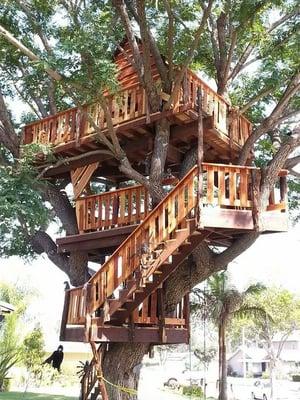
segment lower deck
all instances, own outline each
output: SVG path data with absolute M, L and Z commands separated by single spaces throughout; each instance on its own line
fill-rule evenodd
M 75 250 L 88 251 L 90 261 L 103 263 L 106 257 L 113 253 L 122 243 L 136 228 L 138 224 L 131 224 L 126 226 L 116 227 L 111 227 L 106 229 L 73 235 L 57 239 L 58 251 L 61 253 L 68 253 Z M 212 233 L 207 237 L 206 242 L 215 246 L 228 247 L 240 234 L 255 230 L 252 211 L 248 210 L 208 208 L 203 208 L 202 213 L 203 229 Z M 287 231 L 288 227 L 287 216 L 285 212 L 271 211 L 267 211 L 262 214 L 263 224 L 265 229 L 264 233 L 271 233 Z

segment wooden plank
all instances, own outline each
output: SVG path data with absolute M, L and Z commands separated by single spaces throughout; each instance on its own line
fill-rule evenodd
M 240 206 L 243 207 L 247 207 L 248 203 L 248 174 L 246 169 L 242 169 L 240 173 Z

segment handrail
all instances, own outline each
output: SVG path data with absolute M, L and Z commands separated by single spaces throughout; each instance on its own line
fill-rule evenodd
M 198 167 L 194 166 L 162 201 L 147 215 L 142 223 L 132 232 L 89 281 L 89 312 L 93 313 L 124 283 L 130 279 L 141 279 L 134 277 L 135 272 L 146 280 L 153 272 L 153 268 L 141 270 L 142 247 L 146 247 L 149 254 L 155 251 L 168 240 L 173 238 L 172 234 L 177 229 L 182 228 L 187 217 L 195 216 L 195 207 L 197 203 L 197 187 Z M 254 207 L 253 200 L 253 180 L 259 178 L 260 169 L 253 167 L 219 164 L 202 163 L 203 175 L 203 207 L 211 207 L 227 208 L 235 210 L 250 210 Z M 68 318 L 69 324 L 85 324 L 86 298 L 84 286 L 70 291 L 70 304 Z M 279 180 L 280 198 L 279 202 L 275 202 L 275 189 L 271 191 L 267 211 L 283 212 L 286 208 L 286 170 L 279 173 Z
M 25 144 L 36 142 L 46 143 L 57 145 L 80 139 L 86 136 L 94 133 L 94 126 L 89 124 L 86 118 L 81 114 L 81 110 L 88 111 L 98 126 L 103 130 L 107 128 L 104 112 L 98 103 L 89 103 L 79 107 L 70 108 L 26 125 L 24 129 L 25 136 L 24 141 Z M 230 137 L 233 142 L 243 145 L 245 141 L 251 132 L 251 123 L 242 115 L 236 109 L 232 114 L 232 109 L 228 102 L 194 73 L 190 69 L 187 73 L 187 82 L 183 82 L 182 87 L 177 100 L 173 108 L 173 112 L 179 112 L 179 106 L 189 104 L 196 110 L 197 106 L 197 89 L 201 87 L 202 93 L 202 105 L 205 115 L 213 117 L 214 127 L 226 135 Z M 113 124 L 120 124 L 146 115 L 147 111 L 147 106 L 145 98 L 145 92 L 141 85 L 136 83 L 131 86 L 121 90 L 115 95 L 106 94 L 112 114 Z
M 148 191 L 140 185 L 119 189 L 90 196 L 82 197 L 76 200 L 76 212 L 79 230 L 80 233 L 117 227 L 141 223 L 147 216 L 149 212 L 150 197 Z M 260 169 L 252 166 L 245 166 L 211 163 L 203 163 L 203 178 L 204 182 L 203 193 L 203 206 L 216 205 L 223 207 L 233 207 L 252 208 L 252 186 L 253 186 L 251 173 L 255 171 L 260 175 Z M 270 200 L 270 204 L 274 208 L 275 206 L 280 208 L 279 204 L 283 205 L 282 201 L 275 203 L 275 191 L 273 196 Z M 286 175 L 287 170 L 280 170 L 279 177 Z
M 120 284 L 126 280 L 139 268 L 140 264 L 141 248 L 146 242 L 150 252 L 154 250 L 160 243 L 167 239 L 176 226 L 191 210 L 195 205 L 195 201 L 193 180 L 196 175 L 197 168 L 195 165 L 175 187 L 147 216 L 144 220 L 125 240 L 121 245 L 102 266 L 89 281 L 91 287 L 93 302 L 93 312 L 102 305 L 106 298 L 113 294 Z M 177 216 L 175 208 L 175 198 L 177 198 Z M 181 188 L 181 196 L 178 195 Z M 144 271 L 144 275 L 147 275 L 147 271 Z M 187 190 L 187 199 L 186 196 L 186 188 Z
M 132 313 L 132 322 L 137 325 L 141 324 L 145 325 L 154 325 L 158 324 L 160 316 L 157 291 L 154 291 L 142 302 L 140 307 L 136 308 Z M 84 286 L 71 289 L 68 289 L 69 295 L 69 307 L 66 325 L 85 325 L 86 317 L 86 306 L 85 301 Z M 188 318 L 187 311 L 187 299 L 185 295 L 172 312 L 165 315 L 165 325 L 183 326 L 187 325 L 186 320 Z

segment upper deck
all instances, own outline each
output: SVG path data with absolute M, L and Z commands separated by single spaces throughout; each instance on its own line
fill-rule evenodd
M 118 66 L 118 78 L 120 85 L 120 91 L 114 96 L 107 94 L 108 105 L 112 116 L 112 120 L 121 144 L 133 164 L 137 164 L 141 162 L 152 147 L 154 135 L 153 122 L 167 116 L 171 124 L 170 142 L 167 160 L 167 167 L 180 165 L 184 154 L 195 142 L 197 136 L 196 121 L 198 117 L 197 108 L 197 95 L 200 88 L 202 96 L 202 107 L 204 122 L 205 162 L 222 162 L 235 159 L 251 132 L 252 127 L 250 122 L 212 89 L 206 83 L 190 70 L 186 74 L 179 95 L 169 111 L 150 113 L 145 95 L 145 91 L 139 83 L 137 75 L 129 61 L 120 53 L 115 60 Z M 99 103 L 93 103 L 69 109 L 27 125 L 25 125 L 23 144 L 38 143 L 51 145 L 55 154 L 64 157 L 70 157 L 80 154 L 84 154 L 103 147 L 98 141 L 93 124 L 97 125 L 103 133 L 107 132 L 107 123 L 104 112 Z M 96 161 L 101 161 L 103 169 L 117 166 L 116 161 L 109 155 L 87 155 L 87 159 L 83 156 L 73 164 L 63 166 L 58 170 L 52 170 L 48 172 L 48 176 L 60 174 L 73 168 Z M 153 63 L 153 79 L 159 81 L 159 76 Z M 168 94 L 161 92 L 161 102 L 166 101 Z M 87 118 L 87 114 L 92 119 L 93 123 Z

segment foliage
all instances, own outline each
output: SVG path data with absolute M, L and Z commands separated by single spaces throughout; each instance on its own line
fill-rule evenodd
M 192 385 L 190 386 L 183 386 L 182 389 L 182 394 L 186 396 L 197 396 L 197 398 L 203 398 L 203 391 L 201 387 L 196 385 Z
M 197 288 L 193 289 L 194 298 L 191 309 L 197 315 L 203 318 L 213 321 L 217 328 L 219 338 L 218 342 L 219 346 L 219 363 L 221 367 L 219 371 L 219 382 L 220 380 L 219 397 L 222 398 L 226 395 L 227 386 L 226 381 L 227 377 L 226 339 L 226 334 L 229 326 L 232 322 L 233 318 L 245 318 L 248 314 L 259 320 L 265 321 L 269 318 L 263 306 L 259 307 L 256 303 L 254 304 L 249 303 L 249 297 L 261 293 L 265 290 L 264 286 L 258 283 L 254 285 L 250 285 L 244 292 L 240 292 L 231 284 L 228 273 L 223 271 L 213 275 L 207 280 L 207 289 Z
M 35 378 L 40 371 L 40 367 L 43 361 L 45 356 L 44 347 L 43 333 L 40 327 L 36 327 L 35 329 L 26 336 L 23 342 L 23 354 L 22 356 L 23 362 L 26 367 L 28 371 L 32 373 Z
M 204 364 L 202 363 L 208 364 L 215 358 L 217 351 L 215 347 L 208 347 L 207 349 L 203 349 L 197 348 L 194 350 L 194 354 L 202 364 Z
M 281 334 L 283 338 L 289 333 L 300 326 L 300 299 L 288 290 L 286 289 L 275 287 L 271 287 L 260 293 L 249 297 L 250 304 L 255 304 L 264 308 L 271 317 L 266 325 L 266 322 L 262 320 L 258 320 L 250 315 L 239 321 L 235 319 L 233 321 L 231 335 L 234 341 L 239 342 L 238 338 L 241 338 L 241 331 L 243 326 L 245 329 L 245 337 L 252 340 L 271 339 L 277 334 Z
M 39 186 L 46 185 L 36 179 L 36 173 L 32 165 L 33 159 L 37 153 L 50 154 L 47 148 L 43 146 L 32 145 L 24 147 L 22 160 L 17 165 L 5 166 L 0 166 L 0 235 L 1 239 L 0 248 L 0 257 L 7 257 L 17 255 L 27 257 L 35 255 L 30 244 L 30 238 L 35 232 L 43 227 L 46 228 L 50 220 L 49 208 L 45 204 L 41 195 L 41 192 L 37 190 Z
M 4 384 L 9 375 L 11 368 L 22 360 L 22 338 L 20 334 L 20 321 L 25 311 L 28 300 L 31 294 L 28 290 L 21 288 L 16 288 L 2 283 L 0 286 L 0 300 L 10 303 L 16 308 L 11 314 L 6 315 L 0 326 L 0 390 L 4 390 Z

